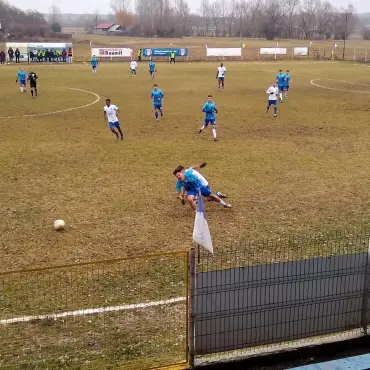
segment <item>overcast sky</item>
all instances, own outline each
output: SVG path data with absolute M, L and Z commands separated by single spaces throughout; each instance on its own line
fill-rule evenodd
M 109 0 L 65 0 L 61 1 L 51 0 L 44 0 L 35 3 L 42 4 L 34 8 L 43 13 L 48 13 L 51 5 L 57 4 L 63 13 L 94 13 L 97 9 L 101 15 L 110 11 Z M 349 3 L 354 5 L 358 12 L 370 12 L 370 0 L 355 0 L 351 1 L 345 0 L 331 0 L 330 2 L 334 5 L 339 7 L 342 6 L 347 6 Z M 8 0 L 9 3 L 23 9 L 30 9 L 30 0 Z M 198 10 L 200 1 L 198 0 L 188 0 L 188 2 L 192 12 L 196 12 Z

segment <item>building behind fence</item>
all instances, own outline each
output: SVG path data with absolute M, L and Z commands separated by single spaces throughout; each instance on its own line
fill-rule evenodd
M 223 250 L 211 255 L 204 251 L 185 251 L 71 265 L 1 273 L 0 297 L 1 301 L 0 320 L 0 368 L 77 369 L 82 367 L 88 369 L 145 369 L 177 363 L 187 363 L 191 365 L 283 349 L 345 339 L 368 334 L 370 279 L 369 235 L 365 230 L 352 233 L 321 234 L 313 237 L 289 238 L 273 241 L 263 241 L 241 245 L 232 250 Z

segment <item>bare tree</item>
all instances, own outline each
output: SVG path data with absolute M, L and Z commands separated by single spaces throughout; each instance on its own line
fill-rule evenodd
M 174 8 L 176 16 L 176 20 L 177 28 L 180 32 L 179 31 L 180 35 L 185 36 L 189 36 L 191 27 L 190 22 L 190 10 L 188 4 L 185 0 L 175 0 L 174 3 Z
M 200 12 L 204 22 L 204 29 L 203 36 L 208 36 L 209 29 L 211 20 L 211 5 L 209 0 L 201 0 L 200 7 Z
M 211 6 L 211 14 L 212 24 L 214 29 L 213 36 L 219 36 L 221 22 L 222 10 L 222 1 L 224 0 L 216 0 Z
M 264 6 L 264 10 L 263 14 L 264 16 L 263 31 L 265 35 L 268 40 L 272 40 L 279 35 L 281 22 L 283 17 L 282 8 L 280 4 L 279 0 L 266 0 Z
M 111 0 L 110 2 L 110 6 L 114 13 L 123 12 L 129 13 L 131 8 L 132 2 L 131 0 Z
M 55 4 L 51 6 L 49 12 L 49 16 L 50 26 L 53 32 L 61 32 L 61 11 L 59 7 L 58 8 Z

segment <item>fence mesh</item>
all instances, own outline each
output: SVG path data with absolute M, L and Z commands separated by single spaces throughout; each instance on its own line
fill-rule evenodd
M 200 251 L 197 261 L 197 279 L 194 310 L 195 348 L 198 363 L 252 355 L 257 353 L 270 352 L 285 348 L 293 348 L 325 341 L 341 340 L 367 333 L 369 314 L 368 302 L 370 290 L 369 285 L 369 233 L 364 231 L 357 232 L 341 232 L 311 236 L 289 237 L 274 241 L 262 240 L 231 250 L 218 252 L 213 256 L 204 251 Z
M 31 270 L 2 273 L 0 288 L 1 305 L 0 318 L 0 368 L 29 369 L 78 369 L 82 366 L 87 369 L 142 369 L 184 361 L 186 357 L 187 315 L 187 252 L 181 252 L 133 258 Z

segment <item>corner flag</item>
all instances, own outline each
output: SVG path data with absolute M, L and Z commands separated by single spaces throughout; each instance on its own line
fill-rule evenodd
M 202 246 L 206 249 L 213 254 L 213 247 L 210 233 L 206 217 L 202 195 L 199 192 L 196 212 L 193 233 L 193 241 L 197 244 Z

